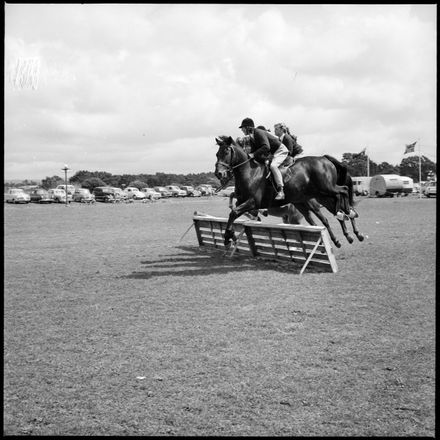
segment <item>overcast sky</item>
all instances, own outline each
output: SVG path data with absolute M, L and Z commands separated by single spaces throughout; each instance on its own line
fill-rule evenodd
M 436 64 L 437 40 L 436 5 L 352 5 L 88 4 L 5 4 L 5 128 L 4 167 L 5 179 L 39 179 L 55 175 L 64 177 L 63 164 L 69 165 L 71 175 L 80 170 L 105 171 L 115 174 L 194 173 L 214 171 L 216 150 L 215 137 L 224 134 L 235 138 L 243 134 L 238 128 L 243 117 L 252 117 L 256 124 L 272 128 L 276 122 L 286 122 L 308 155 L 332 154 L 340 160 L 344 152 L 360 152 L 365 146 L 372 161 L 399 164 L 407 144 L 418 141 L 423 154 L 436 162 Z M 39 59 L 39 70 L 37 90 L 17 88 L 17 63 L 29 58 Z

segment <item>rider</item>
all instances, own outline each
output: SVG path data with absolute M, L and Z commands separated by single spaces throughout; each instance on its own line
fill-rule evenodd
M 285 198 L 284 191 L 284 187 L 282 175 L 279 167 L 284 161 L 288 155 L 288 151 L 278 138 L 267 131 L 255 127 L 253 120 L 250 118 L 245 118 L 239 127 L 245 135 L 249 135 L 251 150 L 248 157 L 255 158 L 258 162 L 265 163 L 269 158 L 271 153 L 273 156 L 270 167 L 277 185 L 277 192 L 275 200 L 281 200 Z
M 301 154 L 303 151 L 302 147 L 297 143 L 297 137 L 291 134 L 289 129 L 285 123 L 281 122 L 274 125 L 274 133 L 286 147 L 289 151 L 289 155 L 293 158 L 299 154 Z

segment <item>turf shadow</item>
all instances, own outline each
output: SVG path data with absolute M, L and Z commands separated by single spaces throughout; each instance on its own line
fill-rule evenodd
M 286 273 L 299 274 L 302 266 L 293 262 L 285 263 L 273 260 L 256 259 L 251 257 L 240 255 L 236 253 L 233 257 L 225 256 L 223 251 L 219 250 L 209 250 L 201 249 L 196 246 L 176 246 L 175 248 L 178 252 L 171 254 L 159 255 L 159 258 L 141 261 L 141 264 L 145 266 L 145 270 L 141 271 L 136 271 L 128 275 L 123 276 L 120 278 L 137 279 L 148 279 L 160 277 L 168 277 L 172 276 L 181 277 L 185 277 L 206 276 L 214 274 L 224 275 L 248 271 L 274 271 Z M 310 269 L 308 269 L 314 272 L 321 272 L 316 268 Z

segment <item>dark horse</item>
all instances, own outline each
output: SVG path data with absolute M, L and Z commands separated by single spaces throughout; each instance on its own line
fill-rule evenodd
M 215 171 L 217 177 L 223 185 L 234 175 L 237 200 L 237 206 L 231 210 L 226 228 L 224 240 L 225 245 L 229 246 L 231 240 L 236 240 L 233 227 L 233 223 L 238 217 L 247 212 L 262 209 L 274 208 L 293 203 L 304 216 L 310 224 L 315 224 L 309 214 L 313 212 L 323 223 L 327 228 L 332 239 L 336 246 L 340 247 L 340 244 L 329 227 L 328 221 L 320 211 L 320 204 L 327 208 L 339 220 L 344 234 L 349 242 L 353 241 L 345 225 L 345 219 L 350 218 L 356 236 L 362 241 L 363 237 L 356 228 L 354 219 L 357 215 L 353 209 L 353 191 L 351 179 L 343 165 L 330 156 L 316 157 L 311 156 L 298 159 L 295 163 L 283 171 L 285 183 L 284 190 L 286 199 L 279 201 L 274 201 L 275 189 L 270 180 L 266 178 L 267 170 L 264 165 L 248 158 L 247 153 L 237 145 L 230 136 L 220 136 L 215 140 L 219 146 Z

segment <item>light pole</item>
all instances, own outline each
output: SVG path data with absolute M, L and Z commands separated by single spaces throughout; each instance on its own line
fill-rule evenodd
M 67 172 L 69 169 L 66 163 L 62 169 L 65 173 L 65 192 L 66 194 L 65 205 L 68 206 L 68 199 L 67 182 Z

